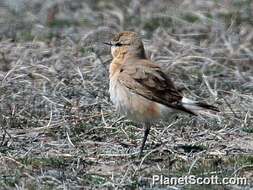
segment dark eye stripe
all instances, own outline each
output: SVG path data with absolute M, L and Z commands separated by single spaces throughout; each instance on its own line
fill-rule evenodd
M 123 46 L 127 46 L 131 44 L 126 43 L 128 44 L 123 44 L 119 42 L 118 42 L 113 45 L 118 47 Z

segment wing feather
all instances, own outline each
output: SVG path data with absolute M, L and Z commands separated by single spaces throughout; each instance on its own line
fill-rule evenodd
M 193 114 L 193 113 L 182 106 L 181 101 L 183 97 L 179 91 L 176 88 L 173 83 L 166 75 L 159 66 L 154 64 L 147 60 L 138 60 L 138 63 L 131 62 L 129 63 L 124 63 L 121 67 L 118 79 L 120 83 L 132 91 L 132 92 L 142 96 L 148 99 L 176 109 L 184 111 Z

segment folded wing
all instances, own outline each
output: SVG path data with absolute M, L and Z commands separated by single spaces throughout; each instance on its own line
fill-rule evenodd
M 176 88 L 173 83 L 166 75 L 159 66 L 154 64 L 147 60 L 138 60 L 138 64 L 135 64 L 134 61 L 128 63 L 128 62 L 122 65 L 120 71 L 118 79 L 120 83 L 129 89 L 134 93 L 144 97 L 148 99 L 164 105 L 168 107 L 187 112 L 194 115 L 196 114 L 182 106 L 182 100 L 183 96 L 181 94 Z

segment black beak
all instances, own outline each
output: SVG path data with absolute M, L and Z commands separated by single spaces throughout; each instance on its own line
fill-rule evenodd
M 112 46 L 112 43 L 110 42 L 103 42 L 103 44 L 107 45 Z

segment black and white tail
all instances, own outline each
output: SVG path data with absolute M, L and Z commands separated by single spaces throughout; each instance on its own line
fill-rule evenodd
M 188 110 L 194 114 L 197 115 L 205 115 L 211 117 L 216 117 L 216 113 L 220 111 L 219 110 L 217 107 L 200 102 L 196 101 L 183 97 L 181 103 L 182 101 L 182 106 L 187 110 Z

